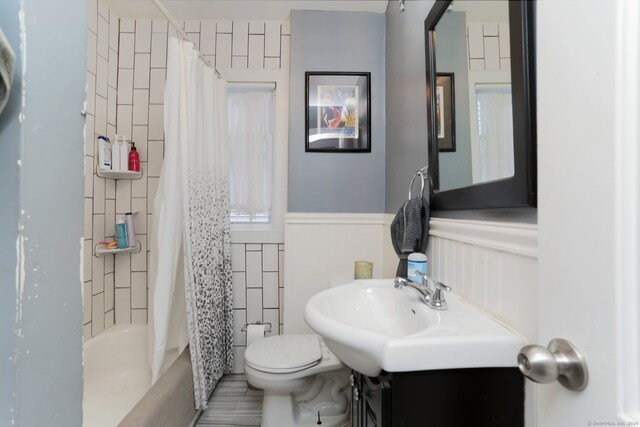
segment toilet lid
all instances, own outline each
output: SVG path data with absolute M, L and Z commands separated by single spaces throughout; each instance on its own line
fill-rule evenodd
M 317 335 L 285 335 L 283 336 L 274 336 L 261 339 L 249 345 L 245 353 L 245 361 L 251 366 L 256 369 L 267 372 L 292 372 L 299 371 L 317 364 L 322 357 L 319 339 Z

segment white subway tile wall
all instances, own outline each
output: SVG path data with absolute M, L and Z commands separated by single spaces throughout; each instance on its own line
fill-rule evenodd
M 510 70 L 510 47 L 508 23 L 467 23 L 468 64 L 471 71 L 487 71 Z
M 266 322 L 271 323 L 271 335 L 280 335 L 283 331 L 283 309 L 284 283 L 282 279 L 284 275 L 284 244 L 232 244 L 233 294 L 234 316 L 234 351 L 235 357 L 232 373 L 243 373 L 243 356 L 246 345 L 246 333 L 241 330 L 247 323 Z M 260 276 L 249 282 L 250 273 Z
M 115 131 L 117 108 L 117 74 L 119 55 L 119 18 L 115 12 L 111 11 L 103 0 L 88 0 L 88 29 L 86 117 L 85 144 L 85 162 L 84 263 L 83 304 L 84 308 L 83 329 L 85 340 L 100 333 L 114 324 L 114 256 L 99 258 L 93 256 L 93 248 L 95 244 L 114 236 L 115 209 L 115 194 L 113 190 L 114 181 L 94 176 L 97 163 L 97 135 L 107 135 Z
M 175 31 L 163 20 L 119 18 L 102 0 L 89 0 L 88 32 L 86 144 L 85 213 L 84 337 L 89 339 L 115 323 L 146 323 L 148 319 L 149 281 L 154 279 L 149 264 L 153 204 L 161 170 L 164 152 L 163 109 L 168 36 L 175 36 Z M 264 321 L 273 323 L 273 334 L 281 333 L 284 266 L 284 244 L 232 244 L 235 328 L 234 353 L 237 357 L 234 372 L 243 372 L 243 354 L 247 339 L 241 329 L 247 322 Z M 288 22 L 207 21 L 180 22 L 190 39 L 207 59 L 218 68 L 259 69 L 289 68 L 290 26 Z M 114 135 L 116 131 L 135 142 L 140 155 L 143 178 L 134 181 L 105 179 L 95 176 L 97 160 L 96 136 L 100 134 Z M 137 211 L 135 217 L 136 234 L 142 248 L 141 253 L 113 255 L 98 259 L 92 256 L 94 244 L 114 237 L 114 224 L 118 216 L 130 211 Z

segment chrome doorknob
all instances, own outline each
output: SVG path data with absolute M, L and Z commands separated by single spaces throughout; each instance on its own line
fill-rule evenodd
M 522 348 L 517 357 L 519 369 L 525 376 L 535 382 L 545 384 L 550 383 L 556 380 L 567 389 L 574 391 L 580 391 L 586 388 L 588 381 L 588 370 L 585 359 L 581 353 L 570 341 L 562 339 L 552 339 L 547 348 L 537 345 L 528 345 Z

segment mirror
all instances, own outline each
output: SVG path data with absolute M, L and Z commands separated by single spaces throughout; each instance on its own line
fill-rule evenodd
M 431 207 L 436 210 L 529 206 L 536 206 L 535 111 L 534 2 L 499 0 L 487 1 L 437 0 L 425 21 L 427 70 L 427 98 L 429 149 L 429 166 L 434 188 Z

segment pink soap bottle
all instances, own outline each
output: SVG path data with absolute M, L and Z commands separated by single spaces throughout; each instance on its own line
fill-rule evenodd
M 140 171 L 140 159 L 139 154 L 135 146 L 135 144 L 132 140 L 131 145 L 132 145 L 131 149 L 129 153 L 128 163 L 128 167 L 129 171 Z

